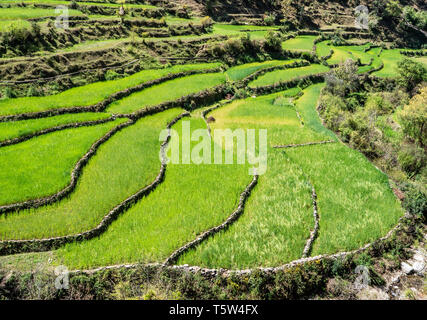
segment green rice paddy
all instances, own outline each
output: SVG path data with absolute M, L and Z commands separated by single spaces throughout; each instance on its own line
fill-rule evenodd
M 127 120 L 120 119 L 113 122 L 90 127 L 84 127 L 73 129 L 69 129 L 52 133 L 34 138 L 20 144 L 8 146 L 0 148 L 0 166 L 2 169 L 0 172 L 0 205 L 24 201 L 52 194 L 65 187 L 71 181 L 71 172 L 77 162 L 87 151 L 93 143 L 104 135 L 114 127 Z
M 94 121 L 109 118 L 111 114 L 105 113 L 83 113 L 79 114 L 68 114 L 50 117 L 46 118 L 25 120 L 20 121 L 6 122 L 0 122 L 0 141 L 12 139 L 24 136 L 30 135 L 36 132 L 58 126 L 62 125 L 92 121 Z
M 212 64 L 178 65 L 170 68 L 151 70 L 145 70 L 137 73 L 131 76 L 116 80 L 98 82 L 83 86 L 70 89 L 55 95 L 40 97 L 28 97 L 13 99 L 0 100 L 0 116 L 5 115 L 16 114 L 28 112 L 36 112 L 61 108 L 68 108 L 76 106 L 88 106 L 100 102 L 115 93 L 128 88 L 133 87 L 139 84 L 157 79 L 168 75 L 187 71 L 217 68 L 221 64 L 214 63 Z
M 249 83 L 249 87 L 257 87 L 271 85 L 277 83 L 289 81 L 297 78 L 320 73 L 326 73 L 329 69 L 328 67 L 321 65 L 315 64 L 311 64 L 313 65 L 307 66 L 287 69 L 283 70 L 279 70 L 268 73 Z
M 383 236 L 395 225 L 404 212 L 390 187 L 387 176 L 378 170 L 360 153 L 339 142 L 334 133 L 324 127 L 316 109 L 324 82 L 302 89 L 297 86 L 288 90 L 267 95 L 234 100 L 209 113 L 211 129 L 267 129 L 268 167 L 249 197 L 242 215 L 231 227 L 216 234 L 181 256 L 177 263 L 204 267 L 237 269 L 278 266 L 300 258 L 314 225 L 313 215 L 312 186 L 317 191 L 320 220 L 319 236 L 314 242 L 312 256 L 356 249 Z M 168 163 L 164 180 L 148 195 L 129 208 L 98 238 L 66 245 L 50 253 L 56 264 L 64 264 L 72 270 L 124 263 L 161 263 L 176 250 L 207 230 L 223 223 L 237 207 L 240 195 L 253 178 L 248 173 L 249 163 L 232 165 Z M 0 215 L 0 240 L 25 240 L 72 235 L 92 229 L 116 206 L 152 182 L 160 171 L 159 149 L 163 139 L 158 137 L 170 121 L 183 112 L 183 106 L 143 118 L 118 132 L 102 145 L 84 167 L 74 191 L 66 198 L 51 205 Z M 128 114 L 225 84 L 230 87 L 257 71 L 273 67 L 285 67 L 265 74 L 248 84 L 249 88 L 273 85 L 306 76 L 327 73 L 331 68 L 320 64 L 284 69 L 288 65 L 298 60 L 268 60 L 234 66 L 223 72 L 201 72 L 221 67 L 221 63 L 178 65 L 161 69 L 145 70 L 117 80 L 97 82 L 45 97 L 28 97 L 0 100 L 0 116 L 14 115 L 97 104 L 117 92 L 172 74 L 188 71 L 200 71 L 200 73 L 167 81 L 139 91 L 110 104 L 104 112 L 69 114 L 28 120 L 0 122 L 0 141 L 17 138 L 60 125 L 105 119 L 114 114 Z M 70 181 L 71 170 L 92 144 L 115 126 L 129 120 L 124 118 L 99 125 L 63 130 L 43 135 L 15 145 L 0 147 L 0 206 L 51 195 L 65 187 Z M 397 64 L 404 57 L 398 49 L 382 49 L 365 45 L 332 46 L 328 40 L 316 45 L 317 57 L 323 57 L 335 52 L 327 62 L 331 65 L 350 59 L 372 65 L 359 67 L 359 74 L 384 65 L 375 75 L 382 77 L 395 77 Z M 278 27 L 214 24 L 212 34 L 172 37 L 168 40 L 199 39 L 213 35 L 236 37 L 249 33 L 252 39 L 263 39 L 268 31 L 275 31 Z M 9 8 L 0 10 L 0 31 L 9 28 L 11 23 L 25 24 L 24 18 L 41 17 L 52 9 L 35 9 Z M 172 127 L 179 133 L 169 142 L 172 149 L 184 138 L 181 133 L 182 123 L 189 122 L 193 131 L 200 128 L 207 136 L 206 123 L 201 117 L 201 110 L 194 110 L 190 118 L 184 118 Z M 298 36 L 282 43 L 284 50 L 312 52 L 316 36 Z M 92 41 L 78 44 L 66 51 L 90 50 L 112 46 L 123 39 L 102 42 Z M 333 143 L 280 149 L 276 146 L 323 142 L 332 139 Z M 168 16 L 165 20 L 171 24 L 186 24 L 193 20 Z M 30 3 L 58 4 L 65 1 L 24 1 Z M 134 5 L 148 10 L 154 6 Z M 196 139 L 190 143 L 194 148 L 200 141 Z M 424 57 L 412 58 L 424 62 Z M 100 4 L 114 7 L 118 4 Z M 209 147 L 212 156 L 214 144 Z
M 183 110 L 173 109 L 160 114 L 149 116 L 140 120 L 134 125 L 124 129 L 117 133 L 99 148 L 96 154 L 84 168 L 75 190 L 71 196 L 55 204 L 31 210 L 26 210 L 0 217 L 0 239 L 24 239 L 41 238 L 73 234 L 94 228 L 111 209 L 153 181 L 160 171 L 159 153 L 160 145 L 159 134 L 173 118 L 180 114 Z M 47 167 L 43 164 L 35 162 L 40 167 Z

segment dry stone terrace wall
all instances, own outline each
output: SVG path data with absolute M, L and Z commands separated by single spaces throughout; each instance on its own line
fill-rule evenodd
M 263 75 L 267 73 L 272 72 L 278 70 L 283 70 L 293 68 L 301 67 L 305 66 L 309 66 L 310 64 L 308 61 L 304 60 L 300 61 L 297 61 L 287 65 L 276 66 L 259 70 L 240 81 L 237 85 L 238 87 L 242 88 L 246 86 L 251 82 L 257 79 Z
M 225 230 L 229 227 L 236 221 L 237 221 L 244 211 L 245 204 L 251 193 L 251 192 L 258 182 L 258 176 L 254 176 L 254 177 L 250 184 L 246 188 L 243 192 L 240 197 L 239 204 L 236 210 L 229 216 L 225 222 L 218 226 L 210 229 L 205 232 L 199 236 L 194 240 L 188 243 L 175 251 L 164 263 L 166 265 L 171 265 L 177 262 L 180 256 L 189 250 L 194 248 L 208 238 L 212 236 L 221 231 Z
M 324 82 L 325 73 L 316 74 L 300 77 L 298 77 L 288 81 L 275 83 L 271 85 L 249 88 L 252 93 L 258 95 L 263 95 L 276 92 L 281 91 L 297 86 L 307 86 L 307 84 L 311 84 Z
M 283 145 L 275 146 L 272 148 L 279 149 L 283 149 L 301 147 L 315 145 L 332 143 L 336 143 L 336 141 L 332 140 L 327 140 L 329 141 L 313 142 L 305 143 L 301 144 L 297 144 Z
M 219 85 L 212 88 L 204 90 L 198 93 L 192 94 L 179 98 L 178 100 L 166 102 L 158 105 L 154 107 L 148 107 L 139 111 L 130 114 L 120 115 L 118 116 L 128 118 L 136 120 L 147 115 L 159 112 L 176 107 L 180 107 L 185 109 L 189 111 L 202 107 L 202 106 L 211 104 L 223 99 L 224 99 L 231 89 L 230 89 L 225 85 Z
M 98 226 L 91 230 L 79 234 L 45 239 L 23 240 L 16 240 L 0 241 L 0 255 L 7 255 L 28 252 L 40 252 L 54 250 L 68 243 L 77 242 L 91 239 L 99 236 L 106 231 L 113 221 L 117 219 L 119 215 L 126 211 L 144 197 L 150 194 L 159 184 L 163 182 L 166 170 L 166 164 L 164 160 L 162 162 L 159 174 L 153 182 L 122 202 L 110 211 L 103 219 Z M 167 129 L 169 129 L 182 118 L 191 115 L 187 112 L 184 112 L 168 124 Z M 162 154 L 163 154 L 171 138 L 170 132 L 160 147 Z
M 277 267 L 248 269 L 242 270 L 212 269 L 186 265 L 174 265 L 172 266 L 159 263 L 153 263 L 144 265 L 140 264 L 128 264 L 109 266 L 88 270 L 75 270 L 70 272 L 70 276 L 80 275 L 84 274 L 89 275 L 104 271 L 125 270 L 135 269 L 144 270 L 150 270 L 157 272 L 166 270 L 170 272 L 181 274 L 191 273 L 194 274 L 199 274 L 206 278 L 212 278 L 220 276 L 225 278 L 234 277 L 246 277 L 253 274 L 258 273 L 266 275 L 273 275 L 281 272 L 314 264 L 319 266 L 321 261 L 326 262 L 332 262 L 339 259 L 343 259 L 347 257 L 352 257 L 358 254 L 365 253 L 372 256 L 378 256 L 383 252 L 393 247 L 396 235 L 401 232 L 406 232 L 404 229 L 405 225 L 411 225 L 414 221 L 414 217 L 407 215 L 400 219 L 399 223 L 383 237 L 358 249 L 352 251 L 321 255 L 313 257 L 299 259 Z
M 196 74 L 221 72 L 221 68 L 212 68 L 214 69 L 200 70 L 196 70 L 177 73 L 172 73 L 164 77 L 149 81 L 130 88 L 125 89 L 115 93 L 99 103 L 89 106 L 79 106 L 75 107 L 54 109 L 38 112 L 25 113 L 14 115 L 0 116 L 0 122 L 13 121 L 42 118 L 64 114 L 90 112 L 101 112 L 105 110 L 107 106 L 114 102 L 124 98 L 132 94 L 137 92 L 162 83 L 171 80 Z
M 310 255 L 314 242 L 316 239 L 318 235 L 320 218 L 318 213 L 317 200 L 317 194 L 313 185 L 309 182 L 312 188 L 312 196 L 313 208 L 314 226 L 313 230 L 310 232 L 310 236 L 304 248 L 302 258 L 306 258 Z

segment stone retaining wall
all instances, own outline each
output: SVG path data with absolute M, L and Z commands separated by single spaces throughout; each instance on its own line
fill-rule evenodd
M 88 275 L 109 270 L 117 270 L 124 269 L 128 270 L 133 269 L 142 269 L 146 268 L 156 271 L 168 270 L 174 272 L 199 274 L 207 278 L 211 278 L 221 276 L 226 278 L 233 277 L 245 277 L 254 273 L 273 274 L 298 267 L 321 261 L 343 259 L 346 257 L 351 256 L 365 252 L 376 254 L 381 251 L 381 247 L 385 247 L 390 244 L 394 235 L 403 228 L 402 220 L 411 218 L 405 215 L 394 228 L 389 231 L 387 235 L 358 249 L 352 251 L 321 255 L 313 257 L 303 258 L 296 260 L 278 267 L 264 268 L 257 268 L 241 270 L 215 269 L 201 268 L 201 267 L 185 265 L 171 266 L 159 263 L 144 264 L 125 264 L 101 267 L 89 270 L 74 270 L 70 272 L 71 276 L 83 274 L 87 274 Z
M 293 148 L 300 147 L 315 145 L 318 145 L 332 143 L 336 143 L 336 141 L 332 140 L 327 140 L 329 141 L 313 142 L 306 143 L 300 144 L 298 144 L 282 145 L 275 146 L 272 148 L 279 149 Z
M 285 90 L 296 86 L 300 83 L 307 82 L 311 82 L 312 84 L 317 83 L 323 82 L 324 80 L 325 73 L 318 73 L 320 74 L 315 74 L 296 78 L 288 81 L 276 83 L 271 85 L 259 87 L 251 88 L 248 89 L 254 94 L 259 95 L 263 95 L 276 92 Z
M 251 82 L 255 80 L 264 74 L 278 70 L 284 70 L 292 68 L 302 67 L 305 66 L 309 66 L 310 64 L 308 61 L 305 60 L 301 61 L 297 61 L 293 63 L 286 65 L 276 66 L 259 70 L 243 79 L 237 83 L 238 88 L 242 88 L 246 86 Z
M 177 262 L 180 256 L 189 250 L 195 247 L 208 238 L 212 236 L 221 231 L 225 230 L 235 222 L 243 214 L 244 210 L 245 204 L 251 193 L 251 192 L 256 185 L 258 181 L 258 176 L 254 176 L 253 180 L 251 182 L 241 194 L 239 204 L 236 210 L 229 216 L 225 222 L 218 226 L 210 229 L 205 232 L 199 236 L 194 240 L 190 242 L 173 252 L 172 255 L 165 260 L 164 265 L 171 265 L 176 262 Z

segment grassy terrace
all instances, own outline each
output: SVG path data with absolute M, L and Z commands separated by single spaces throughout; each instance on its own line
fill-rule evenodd
M 253 81 L 248 85 L 251 87 L 255 87 L 271 85 L 276 83 L 289 81 L 298 77 L 327 72 L 329 68 L 325 66 L 316 64 L 311 64 L 313 65 L 301 67 L 274 71 L 266 74 Z
M 325 137 L 325 140 L 335 140 L 336 136 L 329 130 L 324 127 L 319 117 L 316 109 L 321 90 L 325 84 L 321 83 L 310 86 L 310 87 L 303 90 L 304 95 L 296 101 L 296 109 L 300 114 L 302 120 L 306 126 L 315 132 L 321 134 Z
M 268 170 L 266 174 L 261 176 L 257 187 L 249 199 L 242 217 L 229 229 L 211 238 L 194 250 L 189 252 L 180 259 L 179 264 L 199 265 L 209 267 L 238 268 L 245 268 L 263 266 L 276 266 L 301 257 L 306 241 L 309 236 L 313 223 L 311 199 L 311 188 L 300 168 L 284 156 L 283 152 L 270 148 L 275 145 L 301 143 L 326 140 L 327 137 L 301 125 L 296 115 L 295 109 L 289 99 L 299 91 L 292 89 L 286 91 L 265 96 L 240 100 L 216 110 L 212 114 L 216 121 L 212 128 L 243 128 L 268 129 Z M 310 106 L 314 109 L 316 100 Z
M 219 128 L 224 129 L 229 128 L 233 130 L 239 128 L 264 129 L 268 129 L 268 143 L 269 147 L 280 145 L 306 143 L 304 142 L 322 141 L 327 139 L 325 135 L 314 131 L 306 126 L 301 125 L 297 115 L 292 97 L 300 91 L 295 89 L 292 89 L 281 92 L 255 98 L 248 98 L 244 100 L 238 100 L 213 112 L 212 115 L 216 120 L 213 128 Z M 295 102 L 298 106 L 305 95 Z M 309 103 L 309 99 L 305 99 L 306 102 Z
M 11 20 L 24 19 L 49 17 L 58 16 L 54 9 L 30 8 L 0 8 L 0 20 Z M 69 16 L 81 16 L 84 14 L 77 10 L 68 10 Z
M 363 66 L 359 68 L 359 72 L 365 72 L 370 70 L 370 69 L 379 67 L 381 64 L 381 60 L 378 55 L 380 48 L 373 48 L 365 52 L 369 45 L 370 44 L 359 45 L 339 46 L 335 46 L 331 45 L 329 40 L 323 41 L 317 44 L 317 55 L 320 57 L 324 57 L 330 54 L 330 51 L 333 49 L 334 53 L 331 58 L 326 61 L 330 64 L 337 64 L 349 59 L 356 61 L 360 59 L 361 63 L 365 64 L 369 64 L 373 57 L 373 62 L 371 66 Z
M 28 29 L 31 25 L 29 21 L 23 20 L 0 20 L 0 32 L 2 32 L 9 31 L 13 26 L 13 28 L 22 29 Z
M 37 137 L 16 145 L 7 146 L 0 149 L 0 166 L 2 169 L 0 172 L 0 205 L 23 201 L 49 195 L 58 191 L 64 187 L 70 182 L 71 176 L 71 172 L 77 162 L 87 151 L 93 143 L 104 135 L 114 127 L 127 120 L 122 119 L 112 122 L 95 126 L 64 130 Z
M 181 113 L 181 109 L 172 109 L 156 115 L 146 117 L 140 120 L 135 124 L 117 133 L 99 148 L 96 154 L 85 167 L 74 192 L 67 198 L 56 204 L 32 210 L 26 210 L 0 217 L 0 239 L 23 239 L 42 238 L 72 234 L 88 230 L 95 227 L 110 210 L 124 200 L 152 182 L 158 174 L 160 169 L 159 154 L 160 143 L 159 134 L 171 120 Z M 38 167 L 45 165 L 38 163 Z M 47 171 L 51 166 L 46 166 Z M 68 141 L 64 140 L 67 146 Z
M 389 186 L 387 177 L 377 170 L 363 155 L 341 144 L 333 144 L 287 149 L 283 151 L 273 151 L 269 153 L 269 168 L 266 175 L 260 177 L 260 182 L 249 200 L 243 215 L 231 228 L 211 238 L 195 249 L 189 252 L 180 259 L 179 264 L 199 265 L 208 267 L 243 268 L 263 266 L 277 266 L 301 257 L 305 243 L 313 226 L 311 192 L 307 179 L 314 185 L 318 194 L 318 204 L 320 215 L 320 237 L 315 243 L 313 255 L 355 249 L 387 233 L 403 213 Z M 315 120 L 315 109 L 321 86 L 316 84 L 306 89 L 304 95 L 298 102 L 302 112 L 308 120 L 306 126 L 315 131 L 323 131 L 325 139 L 330 139 L 327 130 L 319 130 L 320 119 Z M 273 103 L 269 107 L 265 105 L 254 108 L 254 116 L 268 123 L 272 116 Z M 221 127 L 224 122 L 223 116 L 232 122 L 232 112 L 226 112 L 224 108 L 212 113 Z M 242 112 L 234 117 L 237 124 L 245 126 L 245 119 Z M 240 105 L 248 116 L 250 102 Z M 253 126 L 250 120 L 246 125 Z M 297 128 L 290 127 L 291 132 Z M 260 113 L 265 112 L 264 117 Z
M 305 51 L 309 52 L 313 51 L 314 41 L 317 37 L 318 36 L 310 36 L 306 35 L 304 36 L 298 36 L 294 38 L 288 40 L 282 43 L 282 48 L 286 50 L 299 51 Z
M 226 71 L 226 75 L 228 76 L 230 80 L 235 81 L 241 80 L 250 75 L 260 70 L 272 67 L 278 66 L 282 66 L 290 64 L 298 60 L 269 60 L 271 61 L 257 62 L 236 66 L 231 68 Z
M 320 218 L 320 229 L 319 236 L 314 245 L 313 255 L 356 249 L 384 235 L 395 225 L 404 212 L 389 186 L 387 176 L 379 171 L 360 153 L 341 144 L 329 144 L 303 148 L 289 149 L 286 153 L 294 162 L 298 163 L 310 178 L 316 189 L 318 196 L 318 203 Z
M 245 211 L 241 218 L 227 230 L 220 233 L 204 242 L 194 250 L 188 252 L 179 260 L 177 264 L 186 264 L 214 268 L 222 268 L 239 269 L 243 268 L 277 266 L 301 257 L 306 240 L 309 236 L 313 223 L 311 200 L 311 189 L 304 178 L 302 171 L 294 164 L 283 156 L 282 152 L 273 151 L 269 153 L 268 170 L 265 176 L 261 177 L 257 186 L 251 197 L 246 204 Z
M 391 49 L 387 50 L 387 49 L 381 52 L 380 58 L 384 64 L 384 68 L 381 70 L 374 73 L 373 74 L 379 77 L 395 77 L 397 74 L 397 66 L 398 62 L 399 62 L 405 58 L 405 56 L 401 54 L 400 53 L 401 49 Z
M 79 87 L 73 88 L 55 95 L 42 97 L 28 97 L 4 100 L 0 100 L 0 116 L 30 112 L 36 112 L 59 108 L 66 108 L 76 106 L 87 106 L 98 103 L 114 93 L 135 86 L 139 84 L 177 73 L 194 70 L 203 70 L 215 68 L 221 65 L 217 63 L 209 64 L 177 65 L 169 68 L 153 70 L 145 70 L 137 73 L 131 76 L 116 80 L 99 82 Z
M 28 135 L 42 130 L 61 125 L 91 121 L 109 118 L 111 115 L 107 113 L 82 113 L 80 114 L 69 114 L 45 118 L 39 119 L 35 119 L 11 122 L 0 122 L 0 141 L 12 139 L 19 137 Z
M 167 169 L 165 181 L 151 194 L 145 198 L 114 222 L 106 233 L 95 239 L 83 243 L 67 245 L 64 249 L 58 250 L 58 255 L 64 263 L 72 268 L 90 267 L 125 262 L 163 262 L 172 252 L 193 239 L 202 232 L 214 226 L 221 224 L 234 210 L 237 205 L 240 194 L 251 180 L 246 166 L 238 165 L 202 165 L 169 164 Z M 191 129 L 207 128 L 204 121 L 199 118 L 186 119 L 182 121 L 191 121 Z M 181 134 L 181 121 L 174 128 Z M 171 141 L 172 145 L 177 142 L 176 138 Z
M 268 31 L 273 31 L 277 30 L 277 27 L 263 26 L 240 25 L 218 24 L 214 24 L 213 29 L 213 35 L 224 35 L 233 37 L 243 35 L 247 32 L 249 33 L 252 39 L 260 39 L 264 38 Z
M 4 0 L 1 2 L 5 3 L 9 3 L 12 4 L 16 3 L 35 4 L 42 4 L 55 6 L 60 5 L 67 5 L 71 4 L 72 1 L 53 0 Z M 92 2 L 83 2 L 79 1 L 78 4 L 81 5 L 97 6 L 112 7 L 118 7 L 121 5 L 119 4 L 114 3 Z M 155 9 L 156 7 L 151 5 L 137 4 L 126 4 L 126 7 L 131 8 Z
M 115 102 L 110 105 L 107 110 L 107 112 L 125 114 L 130 113 L 155 105 L 168 101 L 172 101 L 189 94 L 196 93 L 226 82 L 226 78 L 224 73 L 211 73 L 209 74 L 199 74 L 168 81 L 133 94 L 121 100 Z

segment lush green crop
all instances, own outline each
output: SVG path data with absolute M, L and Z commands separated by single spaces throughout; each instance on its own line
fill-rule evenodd
M 172 109 L 156 115 L 146 117 L 140 120 L 135 124 L 117 133 L 99 148 L 96 154 L 85 167 L 74 192 L 69 197 L 56 204 L 32 210 L 26 210 L 0 217 L 0 239 L 24 239 L 41 238 L 73 234 L 94 228 L 111 209 L 124 200 L 152 182 L 158 174 L 160 169 L 159 152 L 160 147 L 159 134 L 173 118 L 183 111 L 178 109 Z M 63 144 L 68 144 L 66 139 Z M 48 171 L 50 166 L 45 166 Z
M 316 36 L 311 36 L 306 35 L 302 36 L 298 36 L 294 38 L 288 40 L 282 43 L 282 45 L 283 49 L 297 51 L 310 51 L 310 53 L 313 49 L 314 44 L 314 40 L 318 37 Z
M 311 195 L 311 188 L 301 169 L 284 156 L 283 152 L 269 148 L 268 154 L 268 169 L 266 174 L 260 177 L 259 183 L 248 201 L 244 214 L 229 230 L 222 232 L 204 243 L 195 250 L 190 252 L 180 260 L 180 263 L 213 267 L 241 268 L 279 265 L 301 257 L 306 242 L 314 225 Z M 306 126 L 302 126 L 297 116 L 290 97 L 296 94 L 299 90 L 292 89 L 266 96 L 236 101 L 213 112 L 212 115 L 216 120 L 212 128 L 233 128 L 268 129 L 268 146 L 292 144 L 327 140 L 327 136 L 315 132 Z M 308 98 L 304 104 L 311 103 L 314 111 L 319 93 L 316 86 L 306 89 Z M 289 103 L 276 103 L 283 99 Z
M 275 71 L 265 74 L 249 84 L 250 87 L 254 87 L 270 85 L 281 82 L 289 81 L 298 77 L 307 76 L 313 74 L 328 72 L 329 68 L 325 66 L 316 64 L 311 64 L 313 65 L 301 67 Z
M 54 0 L 4 0 L 1 2 L 6 3 L 14 3 L 37 4 L 42 4 L 55 6 L 60 5 L 70 5 L 72 1 Z M 111 7 L 119 7 L 120 5 L 121 4 L 115 3 L 108 3 L 97 1 L 88 2 L 78 1 L 79 6 L 80 5 L 100 6 Z M 126 4 L 124 5 L 128 8 L 140 8 L 153 9 L 158 7 L 156 7 L 151 5 L 139 4 Z
M 316 84 L 303 90 L 304 95 L 296 102 L 296 108 L 299 112 L 303 121 L 304 125 L 316 132 L 324 135 L 326 141 L 327 140 L 336 139 L 334 134 L 323 126 L 321 121 L 316 110 L 321 91 L 325 84 Z
M 384 68 L 381 70 L 374 73 L 374 75 L 381 77 L 396 77 L 398 76 L 398 72 L 397 67 L 398 62 L 402 61 L 405 57 L 404 55 L 400 54 L 400 49 L 391 49 L 387 50 L 387 49 L 382 51 L 380 58 L 384 64 Z
M 268 31 L 274 31 L 278 29 L 275 27 L 261 26 L 241 25 L 219 24 L 214 24 L 213 29 L 213 34 L 219 35 L 236 36 L 245 35 L 245 32 L 248 31 L 252 38 L 263 38 Z
M 301 257 L 306 242 L 314 225 L 311 195 L 311 188 L 307 182 L 301 170 L 284 156 L 282 151 L 270 151 L 268 162 L 268 170 L 266 174 L 260 177 L 258 184 L 246 205 L 245 210 L 241 218 L 227 230 L 223 231 L 204 242 L 194 250 L 190 251 L 179 260 L 177 264 L 185 264 L 202 266 L 212 268 L 225 268 L 238 269 L 256 267 L 278 266 Z
M 227 80 L 224 73 L 211 73 L 209 74 L 202 74 L 194 75 L 178 79 L 168 81 L 164 83 L 154 86 L 133 94 L 119 101 L 112 103 L 107 110 L 109 112 L 119 114 L 125 114 L 134 112 L 145 108 L 149 106 L 153 106 L 168 101 L 173 101 L 183 96 L 199 92 L 223 83 Z
M 329 55 L 332 48 L 329 44 L 331 42 L 328 40 L 326 41 L 318 42 L 316 45 L 316 52 L 319 58 L 322 57 L 328 56 Z
M 340 144 L 333 144 L 289 149 L 284 154 L 278 151 L 269 153 L 269 164 L 267 174 L 260 177 L 260 182 L 248 202 L 243 216 L 232 227 L 207 241 L 181 258 L 180 263 L 213 267 L 242 268 L 262 266 L 276 266 L 301 257 L 304 246 L 314 225 L 312 213 L 311 190 L 308 180 L 314 184 L 319 197 L 318 204 L 321 216 L 321 230 L 314 254 L 329 253 L 356 248 L 385 234 L 403 213 L 387 183 L 387 178 L 378 171 L 360 154 Z M 315 121 L 315 107 L 322 85 L 315 85 L 306 89 L 304 95 L 298 102 L 302 113 L 309 120 L 307 126 L 328 135 L 327 129 L 319 130 L 320 120 Z M 227 107 L 214 112 L 213 116 L 217 119 L 215 126 L 234 121 L 245 128 L 248 124 L 242 114 L 248 114 L 252 102 L 238 106 L 246 111 L 223 112 Z M 262 119 L 260 123 L 273 123 L 274 112 L 264 104 L 265 115 L 261 115 L 257 109 L 253 107 L 255 118 Z M 350 232 L 357 227 L 358 233 Z M 268 132 L 274 131 L 274 124 Z M 358 232 L 364 234 L 359 239 Z M 299 130 L 291 127 L 290 130 Z
M 0 100 L 0 115 L 17 114 L 27 112 L 34 112 L 59 108 L 64 108 L 76 106 L 87 106 L 98 103 L 114 93 L 137 85 L 146 82 L 160 78 L 172 74 L 193 70 L 201 70 L 215 68 L 221 64 L 216 63 L 210 64 L 178 65 L 169 68 L 153 70 L 145 70 L 128 77 L 120 79 L 95 83 L 70 89 L 61 93 L 55 95 L 42 97 L 30 97 L 2 100 Z
M 125 262 L 162 262 L 175 250 L 192 240 L 199 234 L 212 227 L 221 224 L 236 208 L 240 194 L 251 180 L 245 165 L 210 165 L 206 164 L 198 165 L 174 164 L 170 163 L 167 169 L 165 181 L 152 193 L 137 204 L 113 223 L 106 233 L 95 239 L 82 243 L 68 245 L 58 253 L 64 264 L 73 268 L 88 267 Z M 204 121 L 200 119 L 191 119 L 191 129 L 206 128 Z M 173 127 L 181 134 L 181 122 Z M 172 139 L 171 144 L 176 143 L 177 139 Z
M 0 148 L 0 200 L 0 205 L 8 204 L 41 197 L 55 193 L 70 183 L 71 176 L 71 172 L 77 162 L 87 151 L 94 142 L 100 138 L 115 126 L 127 120 L 120 119 L 113 122 L 90 127 L 83 127 L 55 132 L 42 136 L 34 138 L 20 144 L 8 146 Z
M 29 8 L 0 8 L 0 20 L 9 20 L 28 19 L 32 18 L 53 17 L 58 16 L 54 9 Z M 80 16 L 84 14 L 77 10 L 73 10 L 69 9 L 68 12 L 69 16 Z
M 213 112 L 212 115 L 216 120 L 214 127 L 224 129 L 228 128 L 233 129 L 241 128 L 264 129 L 268 129 L 268 146 L 273 147 L 279 145 L 295 144 L 318 141 L 323 141 L 328 139 L 322 132 L 318 133 L 306 126 L 303 126 L 297 116 L 292 95 L 298 94 L 298 90 L 291 89 L 286 91 L 264 96 L 242 100 L 238 100 Z M 312 103 L 311 107 L 314 111 L 318 96 L 307 90 L 307 96 L 311 96 L 303 101 L 305 105 Z M 298 106 L 304 96 L 295 102 Z
M 229 80 L 236 81 L 241 80 L 250 75 L 256 72 L 256 71 L 272 67 L 290 64 L 297 60 L 284 60 L 286 61 L 278 60 L 271 60 L 269 61 L 261 62 L 257 62 L 246 64 L 236 66 L 231 68 L 226 71 L 226 75 L 231 79 Z
M 39 131 L 61 125 L 73 123 L 77 123 L 96 120 L 103 119 L 110 117 L 111 115 L 107 113 L 83 113 L 79 114 L 69 114 L 50 117 L 46 118 L 25 120 L 20 121 L 8 122 L 0 122 L 0 141 L 6 140 L 28 135 Z
M 310 178 L 318 195 L 318 203 L 320 218 L 320 229 L 319 236 L 314 245 L 313 255 L 329 253 L 334 253 L 338 251 L 356 249 L 386 234 L 397 222 L 404 212 L 389 186 L 387 177 L 373 166 L 362 154 L 339 143 L 291 149 L 285 151 L 293 161 L 301 166 L 303 170 Z

